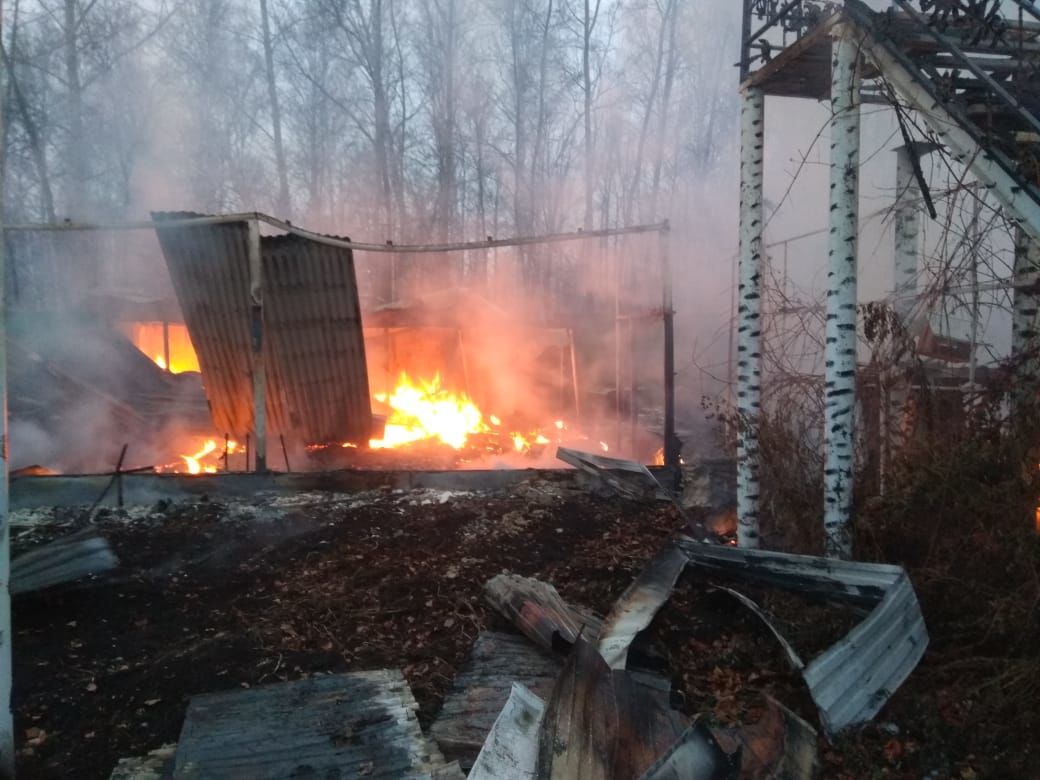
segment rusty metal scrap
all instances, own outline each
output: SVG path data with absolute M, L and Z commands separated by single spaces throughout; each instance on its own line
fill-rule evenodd
M 816 776 L 818 768 L 817 733 L 809 724 L 767 694 L 765 712 L 756 723 L 733 728 L 714 728 L 712 733 L 717 743 L 725 753 L 732 755 L 739 752 L 741 759 L 741 776 L 747 778 L 782 778 L 786 780 L 811 780 Z
M 918 600 L 904 568 L 895 565 L 849 562 L 819 557 L 704 544 L 688 538 L 679 538 L 679 544 L 694 567 L 870 609 L 870 613 L 841 640 L 800 669 L 818 709 L 825 730 L 829 736 L 872 719 L 918 664 L 928 644 L 928 635 Z M 780 639 L 782 635 L 766 612 L 746 597 L 741 597 Z M 802 661 L 784 639 L 785 651 L 797 669 Z
M 639 777 L 682 735 L 688 724 L 686 718 L 669 706 L 667 689 L 644 684 L 635 674 L 610 669 L 594 645 L 579 637 L 546 705 L 539 742 L 537 777 L 541 780 L 602 780 Z
M 170 220 L 174 226 L 155 228 L 198 359 L 216 428 L 241 438 L 253 430 L 252 350 L 254 339 L 260 338 L 267 375 L 266 409 L 271 433 L 311 444 L 367 440 L 372 424 L 368 378 L 354 261 L 351 250 L 295 236 L 260 237 L 260 281 L 250 277 L 247 221 L 191 225 L 177 220 L 198 215 L 177 213 L 152 214 L 157 223 Z M 262 304 L 262 333 L 252 329 L 258 293 Z
M 512 622 L 519 630 L 539 647 L 548 652 L 559 649 L 561 640 L 566 645 L 573 645 L 579 637 L 593 638 L 599 635 L 601 622 L 591 615 L 575 609 L 566 603 L 552 586 L 535 579 L 515 575 L 499 574 L 485 584 L 485 595 L 491 605 Z

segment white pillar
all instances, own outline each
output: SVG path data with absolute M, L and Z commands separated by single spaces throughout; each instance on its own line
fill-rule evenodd
M 748 88 L 743 95 L 741 114 L 741 158 L 739 288 L 737 356 L 737 408 L 740 418 L 738 431 L 737 476 L 738 544 L 743 547 L 755 548 L 759 546 L 759 452 L 758 431 L 760 420 L 761 320 L 762 237 L 764 228 L 763 202 L 764 95 L 759 88 Z
M 1018 406 L 1037 390 L 1036 372 L 1040 364 L 1035 353 L 1038 347 L 1037 328 L 1038 299 L 1035 287 L 1040 279 L 1040 245 L 1020 228 L 1016 228 L 1012 325 L 1012 359 L 1016 374 L 1014 384 L 1013 405 Z
M 904 146 L 896 149 L 896 192 L 894 222 L 894 309 L 904 327 L 909 325 L 908 318 L 913 308 L 918 270 L 918 255 L 921 193 L 914 173 L 910 150 Z
M 830 174 L 830 231 L 825 353 L 825 414 L 824 521 L 827 555 L 846 559 L 851 556 L 851 518 L 854 470 L 854 438 L 856 403 L 856 366 L 858 198 L 860 73 L 858 63 L 859 45 L 843 25 L 835 28 L 832 58 Z

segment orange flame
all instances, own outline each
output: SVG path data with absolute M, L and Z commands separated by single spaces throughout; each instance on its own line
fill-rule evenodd
M 436 440 L 457 450 L 464 447 L 470 435 L 489 431 L 480 411 L 465 393 L 454 393 L 441 387 L 439 374 L 429 381 L 414 382 L 407 373 L 402 373 L 391 395 L 377 394 L 373 398 L 390 406 L 391 413 L 386 423 L 383 438 L 370 440 L 369 445 L 374 449 L 394 448 L 421 441 Z

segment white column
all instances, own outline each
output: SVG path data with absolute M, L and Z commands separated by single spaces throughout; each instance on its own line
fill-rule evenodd
M 824 520 L 827 555 L 846 559 L 851 556 L 851 518 L 854 470 L 854 443 L 856 362 L 858 197 L 860 72 L 858 65 L 859 45 L 846 28 L 837 26 L 832 56 L 830 175 L 830 232 L 825 354 L 825 415 Z
M 909 325 L 908 318 L 913 308 L 918 270 L 918 255 L 921 193 L 914 173 L 910 150 L 904 146 L 896 149 L 897 160 L 896 169 L 896 191 L 894 223 L 894 309 L 904 327 Z
M 1015 368 L 1015 376 L 1013 396 L 1013 406 L 1019 406 L 1037 391 L 1036 373 L 1040 364 L 1035 353 L 1038 347 L 1037 328 L 1038 299 L 1035 287 L 1040 279 L 1040 245 L 1021 228 L 1016 228 L 1012 325 L 1012 361 Z
M 738 431 L 737 476 L 738 544 L 743 547 L 755 548 L 759 546 L 759 452 L 758 431 L 760 420 L 761 315 L 762 238 L 764 229 L 763 199 L 764 95 L 760 89 L 748 87 L 743 96 L 741 115 L 741 149 L 740 234 L 737 360 L 737 408 L 740 418 Z

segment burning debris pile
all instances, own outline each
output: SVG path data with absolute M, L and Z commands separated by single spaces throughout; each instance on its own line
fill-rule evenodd
M 181 734 L 180 744 L 161 758 L 179 768 L 250 767 L 249 734 L 268 733 L 266 758 L 296 768 L 303 743 L 313 767 L 356 766 L 367 776 L 399 777 L 406 768 L 448 778 L 468 768 L 472 777 L 572 777 L 579 767 L 591 777 L 810 777 L 816 762 L 816 731 L 778 702 L 784 701 L 808 715 L 795 678 L 747 711 L 725 711 L 695 691 L 714 687 L 725 658 L 687 653 L 687 640 L 663 646 L 673 609 L 689 627 L 703 618 L 683 605 L 695 594 L 740 601 L 753 621 L 766 621 L 792 667 L 804 677 L 828 735 L 870 719 L 915 665 L 927 640 L 913 593 L 899 567 L 826 562 L 811 557 L 739 550 L 705 541 L 696 520 L 639 464 L 564 450 L 582 469 L 496 493 L 433 491 L 288 496 L 239 505 L 203 504 L 183 508 L 176 524 L 163 519 L 173 507 L 141 507 L 97 516 L 125 567 L 115 579 L 85 584 L 123 594 L 127 580 L 142 593 L 125 592 L 128 627 L 120 630 L 122 598 L 113 599 L 100 649 L 77 650 L 91 666 L 89 691 L 102 690 L 101 707 L 141 707 L 138 698 L 150 701 L 144 742 L 112 726 L 125 718 L 118 709 L 90 727 L 126 755 L 147 752 Z M 747 588 L 778 588 L 870 609 L 866 619 L 808 663 L 802 662 L 775 618 L 747 596 Z M 83 728 L 52 723 L 51 710 L 73 718 L 78 688 L 62 673 L 53 681 L 37 677 L 18 710 L 44 731 Z M 19 620 L 23 663 L 40 663 L 40 621 L 90 626 L 84 615 L 42 608 L 47 592 L 33 596 L 35 622 Z M 135 657 L 129 641 L 160 642 L 166 672 L 146 659 L 128 671 L 111 660 L 114 640 L 120 657 Z M 636 499 L 592 499 L 587 475 L 598 475 Z M 290 699 L 299 703 L 291 728 L 274 728 L 271 720 Z M 648 559 L 641 572 L 618 594 L 619 574 Z M 64 590 L 54 605 L 97 604 L 88 589 L 85 602 Z M 33 746 L 33 762 L 56 755 L 43 739 Z M 166 605 L 160 614 L 141 607 L 160 593 Z M 504 633 L 486 607 L 517 629 L 520 635 Z M 294 681 L 323 670 L 309 688 Z M 405 729 L 397 736 L 382 732 L 388 722 Z M 178 681 L 176 691 L 163 686 L 166 673 Z M 332 695 L 337 712 L 319 714 Z M 16 547 L 25 536 L 16 517 Z M 384 752 L 388 740 L 404 750 Z M 784 677 L 782 663 L 770 675 Z

